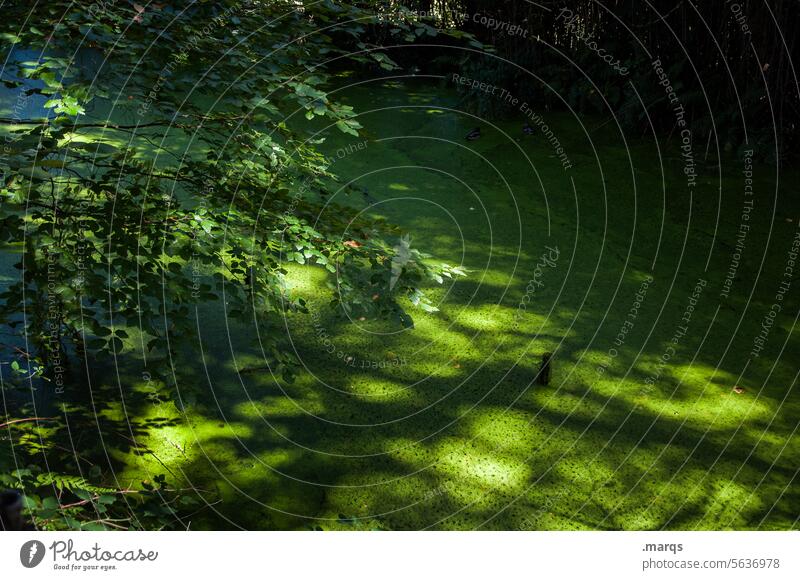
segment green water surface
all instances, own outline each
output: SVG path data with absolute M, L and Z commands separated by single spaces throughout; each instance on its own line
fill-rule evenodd
M 219 302 L 197 307 L 197 337 L 176 363 L 178 392 L 193 393 L 185 414 L 171 401 L 130 404 L 125 397 L 151 389 L 140 361 L 97 376 L 99 431 L 88 426 L 81 440 L 95 444 L 102 429 L 122 431 L 130 445 L 107 444 L 108 460 L 121 484 L 167 473 L 174 482 L 203 490 L 214 504 L 189 517 L 192 528 L 307 529 L 525 529 L 790 528 L 797 524 L 800 404 L 796 392 L 798 341 L 793 330 L 798 311 L 797 289 L 788 291 L 759 358 L 750 354 L 781 283 L 800 214 L 788 188 L 776 188 L 775 167 L 756 164 L 750 230 L 727 297 L 721 295 L 739 233 L 744 196 L 743 160 L 725 156 L 721 170 L 705 159 L 705 135 L 694 152 L 700 170 L 695 186 L 688 186 L 676 141 L 621 133 L 613 120 L 539 111 L 567 154 L 572 168 L 565 170 L 551 140 L 538 128 L 533 135 L 522 134 L 523 113 L 492 124 L 459 111 L 459 98 L 435 81 L 378 79 L 341 90 L 334 95 L 355 107 L 366 130 L 362 139 L 327 130 L 323 147 L 344 183 L 353 180 L 366 194 L 337 194 L 332 200 L 387 219 L 411 235 L 412 247 L 469 270 L 469 276 L 427 289 L 441 311 L 428 313 L 409 307 L 415 327 L 342 317 L 329 307 L 335 278 L 319 266 L 291 267 L 289 286 L 312 291 L 311 316 L 297 314 L 271 325 L 231 326 Z M 293 384 L 274 379 L 263 363 L 258 336 L 280 332 L 305 368 Z M 544 352 L 554 352 L 549 386 L 533 383 Z M 463 135 L 481 125 L 482 138 L 468 142 Z

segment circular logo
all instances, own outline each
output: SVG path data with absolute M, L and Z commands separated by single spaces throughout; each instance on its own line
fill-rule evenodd
M 27 568 L 33 568 L 40 564 L 45 555 L 45 546 L 41 541 L 35 540 L 30 540 L 23 544 L 20 550 L 20 560 L 23 566 Z

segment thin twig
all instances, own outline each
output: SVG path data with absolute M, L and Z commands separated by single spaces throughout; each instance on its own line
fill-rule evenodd
M 83 500 L 69 504 L 61 505 L 60 509 L 65 509 L 82 506 L 94 501 L 102 494 L 96 494 L 92 498 Z M 109 494 L 120 494 L 141 493 L 140 491 L 127 489 L 129 490 L 118 490 L 113 492 L 109 492 Z
M 38 421 L 54 421 L 59 418 L 35 417 L 30 418 L 16 419 L 0 424 L 0 428 L 7 427 L 11 425 L 25 422 Z

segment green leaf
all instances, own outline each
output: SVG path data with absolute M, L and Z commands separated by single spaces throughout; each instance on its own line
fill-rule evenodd
M 101 523 L 97 522 L 90 522 L 83 525 L 81 529 L 88 531 L 106 531 L 108 528 Z
M 351 126 L 352 123 L 345 120 L 338 120 L 335 125 L 338 129 L 343 132 L 357 137 L 359 136 L 358 132 Z
M 55 497 L 49 496 L 42 499 L 42 508 L 54 510 L 59 508 L 59 502 Z
M 34 495 L 27 494 L 23 496 L 23 507 L 29 510 L 33 510 L 37 509 L 39 503 L 39 499 Z
M 18 43 L 22 40 L 21 37 L 11 33 L 0 33 L 0 39 L 10 44 L 14 44 Z
M 75 530 L 80 530 L 81 526 L 80 522 L 76 519 L 68 516 L 64 518 L 64 522 L 66 526 L 70 529 Z

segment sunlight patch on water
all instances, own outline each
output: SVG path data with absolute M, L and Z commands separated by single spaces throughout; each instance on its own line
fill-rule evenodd
M 453 476 L 473 486 L 487 490 L 492 489 L 500 489 L 505 491 L 518 490 L 522 489 L 530 474 L 530 470 L 528 466 L 519 461 L 512 460 L 496 452 L 471 448 L 467 452 L 464 441 L 445 441 L 436 445 L 435 452 L 438 459 L 436 469 L 444 477 Z

